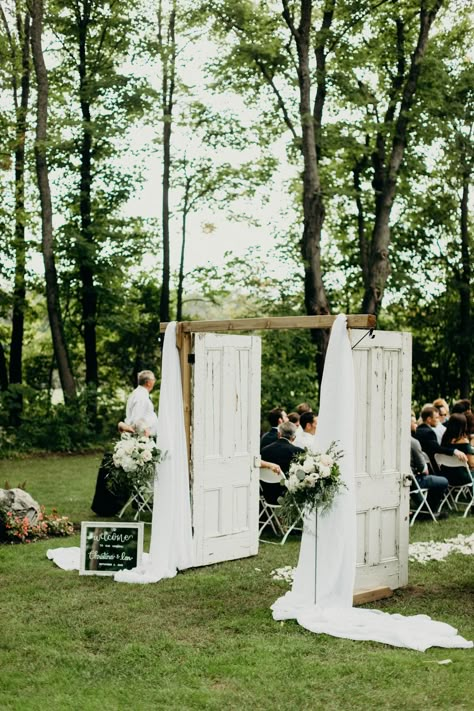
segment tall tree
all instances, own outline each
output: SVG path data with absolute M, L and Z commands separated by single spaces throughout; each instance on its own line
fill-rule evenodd
M 115 258 L 127 240 L 124 219 L 120 220 L 119 210 L 128 199 L 134 186 L 133 178 L 119 162 L 121 155 L 127 151 L 127 134 L 137 117 L 141 115 L 148 99 L 148 93 L 143 80 L 134 77 L 126 66 L 135 34 L 131 7 L 120 6 L 113 0 L 79 0 L 73 3 L 57 0 L 50 5 L 49 21 L 58 42 L 52 47 L 57 62 L 53 75 L 56 101 L 57 153 L 56 162 L 64 177 L 65 188 L 60 195 L 67 219 L 62 232 L 70 252 L 64 257 L 70 262 L 73 255 L 76 273 L 67 275 L 71 283 L 78 284 L 80 308 L 80 326 L 84 347 L 85 381 L 89 389 L 90 416 L 94 421 L 96 413 L 96 393 L 100 381 L 97 344 L 100 299 L 107 287 L 107 274 L 112 260 L 118 268 Z
M 48 86 L 48 75 L 43 55 L 42 42 L 43 15 L 44 13 L 43 0 L 30 0 L 30 10 L 32 19 L 31 34 L 32 53 L 37 83 L 37 116 L 35 148 L 34 146 L 36 169 L 41 206 L 42 248 L 45 271 L 47 306 L 55 356 L 63 391 L 66 399 L 71 400 L 76 397 L 76 389 L 65 340 L 60 304 L 58 281 L 55 260 L 51 194 L 47 156 Z
M 365 291 L 362 303 L 362 313 L 377 313 L 380 308 L 387 279 L 390 271 L 389 250 L 391 240 L 390 235 L 390 219 L 396 194 L 397 184 L 408 136 L 411 114 L 415 100 L 422 63 L 426 53 L 430 31 L 437 14 L 442 6 L 443 0 L 419 0 L 417 15 L 419 24 L 416 43 L 407 68 L 406 55 L 406 21 L 401 14 L 396 13 L 392 20 L 396 27 L 396 69 L 391 78 L 387 108 L 382 121 L 379 123 L 372 153 L 373 175 L 373 186 L 375 198 L 375 220 L 367 252 L 368 256 L 364 277 Z
M 162 279 L 160 307 L 160 320 L 166 322 L 170 320 L 170 179 L 172 159 L 171 152 L 171 141 L 176 82 L 176 23 L 177 7 L 176 0 L 166 3 L 162 0 L 158 0 L 157 17 L 157 44 L 158 54 L 161 66 L 161 84 L 160 101 L 162 128 L 163 161 L 162 174 L 162 248 L 163 252 Z
M 9 371 L 9 380 L 12 385 L 22 383 L 23 342 L 24 334 L 24 315 L 26 304 L 26 288 L 25 284 L 26 264 L 26 244 L 25 233 L 26 221 L 25 198 L 25 146 L 30 86 L 30 14 L 22 2 L 15 2 L 14 29 L 10 28 L 9 21 L 2 5 L 0 5 L 0 17 L 7 39 L 10 51 L 10 72 L 15 120 L 15 139 L 14 148 L 15 194 L 14 205 L 15 233 L 14 242 L 15 260 L 14 283 L 13 287 Z M 18 423 L 18 416 L 21 409 L 21 397 L 18 393 L 17 401 L 12 412 L 15 422 Z

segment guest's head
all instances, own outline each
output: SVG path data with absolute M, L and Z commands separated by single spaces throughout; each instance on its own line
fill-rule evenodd
M 434 428 L 439 422 L 439 414 L 437 409 L 434 405 L 428 404 L 422 408 L 421 413 L 421 418 L 423 423 L 428 425 Z
M 417 420 L 414 412 L 412 412 L 411 415 L 411 433 L 413 433 L 416 431 L 417 427 Z
M 296 426 L 292 423 L 288 421 L 278 424 L 278 434 L 280 439 L 286 439 L 290 441 L 294 440 L 296 433 Z
M 300 420 L 300 425 L 303 430 L 308 433 L 314 435 L 316 431 L 317 423 L 317 416 L 312 412 L 306 412 L 301 415 Z
M 467 423 L 466 416 L 461 413 L 453 413 L 447 423 L 446 428 L 441 441 L 442 446 L 448 446 L 462 439 L 467 437 Z
M 446 401 L 442 398 L 438 398 L 433 401 L 433 405 L 437 408 L 440 418 L 440 422 L 444 424 L 447 419 L 449 419 L 449 407 Z
M 281 408 L 273 408 L 268 414 L 268 421 L 272 427 L 278 427 L 279 424 L 288 420 L 288 417 L 285 411 Z
M 297 428 L 300 422 L 300 417 L 299 413 L 296 412 L 292 412 L 288 414 L 288 420 L 294 424 Z
M 462 399 L 455 402 L 452 408 L 452 413 L 461 413 L 461 414 L 465 413 L 470 410 L 471 410 L 471 403 L 469 399 Z
M 470 435 L 474 434 L 474 415 L 471 410 L 469 410 L 464 413 L 467 421 L 467 427 L 468 435 Z
M 143 370 L 138 373 L 137 379 L 138 385 L 145 387 L 149 392 L 153 389 L 156 381 L 154 374 L 151 370 Z
M 308 412 L 311 411 L 311 407 L 308 403 L 304 402 L 302 403 L 301 403 L 295 408 L 297 413 L 301 416 L 304 412 Z

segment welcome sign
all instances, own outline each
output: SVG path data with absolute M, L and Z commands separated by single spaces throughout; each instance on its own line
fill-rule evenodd
M 144 524 L 139 522 L 134 523 L 122 522 L 118 523 L 104 522 L 81 522 L 80 575 L 112 575 L 121 570 L 134 568 L 140 565 L 142 561 Z

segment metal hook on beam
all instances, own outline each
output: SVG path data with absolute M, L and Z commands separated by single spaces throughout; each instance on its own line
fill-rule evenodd
M 353 350 L 362 340 L 368 336 L 371 339 L 375 338 L 375 336 L 374 329 L 371 329 L 365 333 L 352 347 L 351 350 Z

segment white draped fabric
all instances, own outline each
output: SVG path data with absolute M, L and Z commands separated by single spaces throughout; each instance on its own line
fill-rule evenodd
M 115 581 L 133 583 L 153 583 L 165 578 L 175 577 L 177 571 L 191 567 L 193 563 L 193 549 L 187 449 L 185 432 L 179 352 L 176 346 L 176 322 L 171 322 L 166 329 L 163 352 L 159 408 L 157 445 L 166 455 L 164 459 L 158 466 L 158 472 L 154 485 L 154 497 L 150 554 L 148 562 L 138 568 L 118 572 L 114 577 Z
M 306 515 L 299 558 L 291 591 L 277 600 L 272 606 L 274 620 L 296 619 L 299 624 L 312 632 L 358 640 L 371 640 L 422 651 L 432 646 L 449 647 L 472 647 L 473 643 L 464 639 L 449 625 L 434 621 L 424 615 L 409 617 L 352 607 L 356 556 L 356 515 L 354 473 L 354 379 L 352 354 L 344 315 L 339 315 L 333 325 L 327 353 L 321 388 L 320 405 L 316 443 L 318 449 L 325 451 L 333 440 L 337 440 L 345 455 L 340 462 L 342 478 L 346 487 L 337 496 L 329 512 Z
M 163 452 L 167 452 L 165 458 L 158 466 L 154 484 L 154 498 L 150 554 L 143 554 L 142 565 L 131 570 L 124 570 L 115 574 L 114 579 L 119 582 L 136 583 L 154 583 L 164 578 L 174 577 L 179 571 L 193 566 L 193 549 L 187 449 L 184 425 L 181 376 L 179 354 L 176 344 L 176 323 L 172 322 L 166 327 L 162 363 L 162 374 L 159 405 L 157 445 Z M 79 570 L 80 549 L 76 547 L 48 549 L 47 557 L 66 570 Z

